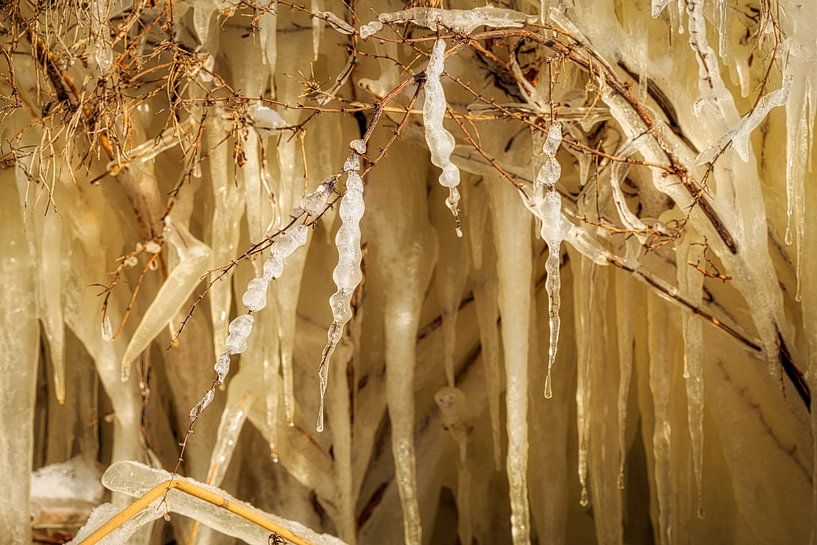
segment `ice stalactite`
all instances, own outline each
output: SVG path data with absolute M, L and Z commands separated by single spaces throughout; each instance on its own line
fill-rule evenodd
M 283 404 L 286 421 L 289 426 L 295 426 L 295 396 L 293 351 L 296 333 L 297 310 L 307 253 L 305 250 L 292 258 L 286 272 L 275 285 L 274 297 L 277 308 L 281 366 L 283 378 Z M 290 211 L 298 206 L 307 189 L 308 181 L 303 170 L 307 167 L 299 160 L 300 152 L 297 138 L 282 138 L 277 144 L 279 171 L 276 198 L 281 222 L 287 222 Z M 301 67 L 299 63 L 300 52 L 309 48 L 309 36 L 297 36 L 288 39 L 280 44 L 280 73 L 296 74 Z M 276 86 L 279 92 L 279 98 L 286 103 L 296 103 L 303 89 L 299 83 L 283 75 L 280 80 L 276 79 Z M 298 123 L 300 111 L 290 109 L 282 114 L 290 126 Z M 308 237 L 305 243 L 307 250 L 312 237 Z
M 624 473 L 627 450 L 626 438 L 627 432 L 626 426 L 629 396 L 634 354 L 634 330 L 632 308 L 633 281 L 625 272 L 619 272 L 615 275 L 616 297 L 616 321 L 617 343 L 619 363 L 619 385 L 617 401 L 619 454 L 619 472 L 617 482 L 620 489 L 624 489 L 625 477 Z
M 339 213 L 342 223 L 337 232 L 335 240 L 338 253 L 338 262 L 332 275 L 337 289 L 330 299 L 333 321 L 329 328 L 327 343 L 323 350 L 319 369 L 320 397 L 317 431 L 322 433 L 324 426 L 324 401 L 329 375 L 329 364 L 333 353 L 342 337 L 345 324 L 353 317 L 351 299 L 363 276 L 361 265 L 362 258 L 360 222 L 365 212 L 364 187 L 359 173 L 360 167 L 360 156 L 358 152 L 365 153 L 365 142 L 356 141 L 351 144 L 358 149 L 352 152 L 343 165 L 343 169 L 346 174 L 346 190 L 341 200 Z M 331 193 L 331 188 L 322 185 L 317 192 L 318 206 L 309 212 L 318 215 L 326 209 L 326 200 Z
M 555 185 L 561 175 L 561 167 L 555 156 L 562 142 L 562 128 L 560 122 L 553 122 L 550 127 L 542 148 L 544 160 L 535 177 L 533 196 L 526 204 L 539 221 L 540 235 L 548 246 L 546 290 L 548 295 L 549 317 L 549 343 L 547 369 L 544 394 L 546 398 L 552 398 L 551 370 L 556 358 L 560 327 L 560 289 L 561 243 L 569 232 L 570 224 L 563 220 L 561 210 L 561 196 L 556 189 Z
M 471 495 L 471 476 L 467 462 L 468 450 L 468 437 L 469 433 L 467 420 L 468 414 L 467 400 L 463 391 L 456 387 L 446 386 L 437 391 L 434 395 L 434 400 L 439 410 L 443 426 L 449 433 L 458 445 L 459 459 L 457 477 L 457 491 L 458 533 L 462 543 L 471 543 L 473 531 L 470 495 Z
M 619 417 L 617 410 L 619 387 L 617 366 L 604 363 L 606 354 L 611 353 L 614 341 L 608 330 L 611 325 L 607 319 L 610 315 L 612 294 L 608 286 L 612 271 L 608 268 L 596 268 L 592 275 L 592 299 L 589 303 L 592 307 L 589 326 L 584 342 L 588 342 L 587 355 L 590 364 L 589 405 L 589 439 L 588 466 L 596 540 L 599 545 L 623 545 L 624 514 L 622 492 L 618 485 L 618 477 L 621 465 L 617 428 Z M 582 340 L 582 334 L 577 334 L 577 340 Z M 579 357 L 583 356 L 580 348 Z
M 457 336 L 457 322 L 460 304 L 469 272 L 468 247 L 450 227 L 450 215 L 441 203 L 445 199 L 440 194 L 445 189 L 438 185 L 431 190 L 430 216 L 432 223 L 435 227 L 440 247 L 448 249 L 440 254 L 433 281 L 435 290 L 441 309 L 443 337 L 443 359 L 448 386 L 455 386 L 455 364 L 454 360 Z
M 244 211 L 244 199 L 233 177 L 229 161 L 229 146 L 222 136 L 228 129 L 225 122 L 216 116 L 211 116 L 204 136 L 209 150 L 207 164 L 214 203 L 209 244 L 212 249 L 212 263 L 217 264 L 226 263 L 235 258 L 238 252 L 240 224 Z M 209 291 L 210 313 L 213 325 L 213 338 L 215 357 L 224 352 L 224 340 L 226 336 L 232 299 L 231 280 L 234 274 L 231 269 L 217 282 L 218 271 L 210 273 L 210 281 L 214 282 Z
M 574 305 L 575 309 L 577 357 L 577 379 L 576 396 L 578 447 L 578 459 L 577 470 L 581 488 L 580 505 L 586 507 L 589 503 L 587 487 L 588 459 L 591 417 L 590 411 L 592 386 L 591 361 L 591 353 L 593 345 L 593 308 L 596 302 L 594 274 L 596 274 L 594 263 L 585 259 L 579 259 L 573 270 L 574 276 Z
M 811 3 L 799 3 L 795 5 L 787 2 L 782 7 L 789 15 L 784 22 L 783 30 L 788 37 L 784 45 L 784 52 L 788 55 L 784 71 L 784 79 L 793 81 L 786 105 L 786 170 L 787 218 L 785 240 L 786 244 L 795 244 L 797 285 L 795 298 L 800 299 L 806 212 L 805 197 L 805 179 L 810 169 L 813 145 L 813 125 L 817 108 L 817 77 L 810 68 L 817 58 L 814 45 L 817 41 L 814 26 L 807 22 L 817 17 L 817 6 Z
M 458 188 L 460 181 L 460 170 L 452 163 L 450 158 L 455 146 L 455 140 L 452 134 L 444 128 L 444 121 L 447 105 L 445 94 L 441 79 L 444 68 L 446 44 L 444 40 L 438 39 L 434 44 L 426 70 L 426 80 L 424 86 L 423 121 L 425 129 L 425 137 L 431 157 L 431 162 L 443 170 L 438 179 L 440 184 L 449 189 L 449 195 L 446 201 L 446 205 L 451 211 L 456 222 L 456 232 L 458 236 L 462 237 L 462 231 L 460 226 L 459 211 L 460 194 Z
M 0 452 L 0 475 L 7 488 L 0 498 L 0 525 L 3 529 L 4 540 L 11 545 L 30 545 L 31 539 L 29 498 L 32 463 L 34 413 L 39 341 L 39 330 L 35 281 L 31 274 L 34 264 L 27 242 L 22 210 L 15 180 L 15 168 L 6 168 L 0 178 L 0 201 L 5 205 L 0 216 L 0 272 L 6 284 L 0 291 L 0 347 L 0 374 L 3 378 L 0 390 L 0 417 L 4 423 L 4 434 Z
M 528 456 L 528 372 L 532 266 L 531 245 L 531 221 L 514 188 L 495 179 L 491 181 L 490 188 L 494 241 L 497 253 L 498 294 L 506 376 L 506 424 L 508 439 L 506 468 L 510 492 L 512 537 L 514 545 L 526 545 L 530 543 L 530 521 L 527 482 Z
M 65 375 L 65 333 L 63 309 L 63 297 L 64 279 L 62 250 L 65 246 L 63 210 L 54 210 L 48 188 L 34 189 L 34 199 L 30 196 L 26 208 L 26 219 L 27 229 L 37 237 L 33 245 L 36 267 L 38 312 L 42 323 L 44 335 L 48 343 L 49 356 L 53 369 L 54 389 L 57 401 L 61 404 L 65 401 L 66 392 Z
M 171 320 L 177 315 L 200 282 L 210 263 L 210 248 L 193 237 L 185 227 L 172 221 L 172 216 L 167 216 L 165 237 L 169 246 L 173 247 L 178 257 L 178 263 L 170 272 L 167 279 L 162 285 L 133 333 L 122 358 L 122 375 L 124 381 L 129 377 L 132 361 L 147 349 L 152 341 Z
M 669 0 L 651 0 L 651 13 L 653 18 L 659 17 L 662 12 L 669 2 Z
M 694 473 L 697 492 L 697 509 L 699 518 L 703 516 L 703 422 L 704 412 L 703 353 L 703 338 L 702 323 L 694 314 L 684 313 L 682 320 L 682 335 L 684 342 L 684 356 L 683 375 L 685 382 L 687 401 L 687 415 Z M 695 266 L 699 266 L 703 259 L 704 242 L 693 239 L 690 232 L 676 248 L 677 261 L 676 265 L 679 293 L 697 307 L 702 304 L 704 276 Z
M 500 411 L 500 399 L 502 390 L 500 360 L 500 345 L 497 324 L 499 315 L 497 270 L 493 264 L 496 260 L 496 251 L 494 245 L 488 205 L 488 196 L 483 184 L 469 188 L 468 211 L 468 227 L 472 261 L 474 266 L 471 277 L 482 349 L 482 359 L 484 363 L 495 466 L 498 471 L 502 466 L 502 449 Z
M 385 348 L 385 390 L 391 429 L 391 440 L 397 484 L 403 515 L 404 540 L 407 545 L 419 545 L 423 542 L 417 483 L 414 436 L 415 430 L 415 370 L 417 366 L 416 339 L 421 311 L 426 292 L 437 257 L 437 245 L 433 230 L 427 219 L 427 210 L 425 168 L 418 170 L 414 169 L 404 183 L 394 185 L 392 176 L 370 180 L 367 186 L 367 208 L 371 210 L 371 228 L 368 232 L 369 247 L 376 276 L 389 285 L 398 288 L 386 290 L 383 311 L 383 321 Z M 400 207 L 390 207 L 390 203 L 399 203 Z
M 210 485 L 220 486 L 230 464 L 239 436 L 255 398 L 250 393 L 244 393 L 234 402 L 228 401 L 222 413 L 215 444 L 212 453 L 206 482 Z
M 659 545 L 670 545 L 673 533 L 671 527 L 672 483 L 670 408 L 671 384 L 671 361 L 667 344 L 669 323 L 667 310 L 664 302 L 651 295 L 648 299 L 648 339 L 649 361 L 649 384 L 652 397 L 654 417 L 653 442 L 654 473 L 658 510 L 657 532 Z
M 312 17 L 312 38 L 313 62 L 317 62 L 319 55 L 321 38 L 324 30 L 325 22 L 321 17 Z M 323 0 L 311 0 L 311 11 L 314 13 L 320 13 L 323 7 Z
M 349 388 L 350 384 L 348 379 L 347 370 L 353 359 L 353 345 L 342 344 L 338 347 L 337 360 L 330 370 L 331 376 L 331 385 L 327 399 L 329 410 L 329 421 L 334 459 L 333 467 L 337 493 L 338 509 L 338 528 L 341 539 L 352 545 L 357 544 L 356 509 L 357 495 L 354 484 L 353 461 L 353 440 Z

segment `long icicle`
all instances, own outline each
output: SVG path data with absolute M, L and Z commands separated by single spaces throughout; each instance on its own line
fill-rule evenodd
M 339 258 L 332 275 L 338 290 L 329 298 L 333 316 L 333 321 L 328 331 L 328 339 L 323 351 L 319 369 L 320 391 L 320 400 L 317 431 L 322 432 L 324 428 L 324 402 L 328 379 L 328 366 L 333 353 L 343 334 L 343 328 L 352 317 L 351 299 L 362 278 L 361 263 L 362 258 L 360 221 L 366 211 L 363 197 L 364 187 L 359 173 L 360 165 L 360 153 L 365 153 L 365 142 L 358 140 L 352 143 L 354 150 L 342 167 L 347 176 L 346 191 L 341 201 L 339 212 L 342 222 L 335 239 Z
M 568 234 L 569 225 L 561 219 L 561 196 L 556 190 L 555 185 L 561 175 L 561 167 L 555 157 L 562 140 L 562 131 L 560 122 L 553 122 L 550 127 L 542 149 L 544 156 L 544 161 L 536 175 L 534 182 L 534 195 L 526 205 L 540 221 L 540 235 L 548 246 L 546 290 L 548 296 L 549 318 L 549 340 L 548 359 L 544 395 L 549 400 L 552 396 L 551 371 L 556 358 L 560 328 L 560 287 L 561 243 Z

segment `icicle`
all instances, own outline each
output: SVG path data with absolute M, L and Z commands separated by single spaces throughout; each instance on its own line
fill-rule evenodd
M 790 91 L 794 82 L 794 78 L 790 76 L 784 80 L 782 87 L 765 95 L 758 104 L 748 115 L 744 116 L 738 125 L 720 138 L 717 143 L 700 154 L 695 161 L 698 165 L 712 162 L 722 149 L 730 143 L 744 162 L 749 160 L 748 151 L 750 135 L 764 120 L 772 109 L 786 104 Z
M 473 288 L 487 387 L 495 466 L 498 471 L 501 467 L 502 451 L 500 413 L 501 382 L 499 352 L 500 345 L 497 324 L 499 313 L 497 303 L 498 299 L 496 269 L 494 265 L 496 258 L 491 225 L 488 219 L 488 197 L 483 185 L 469 188 L 469 239 L 471 246 L 471 253 L 474 270 L 472 274 Z
M 338 347 L 337 361 L 330 371 L 332 375 L 332 385 L 328 397 L 330 430 L 335 461 L 333 465 L 337 494 L 339 501 L 339 520 L 338 528 L 341 538 L 351 545 L 356 544 L 356 501 L 357 495 L 354 487 L 353 460 L 353 442 L 349 383 L 346 369 L 353 357 L 352 344 Z
M 34 412 L 39 344 L 39 325 L 37 321 L 36 287 L 32 273 L 34 266 L 27 243 L 22 211 L 13 174 L 18 169 L 6 168 L 0 175 L 0 203 L 4 204 L 0 218 L 0 271 L 4 284 L 0 292 L 0 351 L 0 377 L 0 417 L 3 423 L 3 444 L 0 450 L 0 476 L 6 488 L 0 499 L 0 526 L 3 530 L 3 541 L 12 545 L 29 545 L 31 541 L 29 494 L 34 434 Z
M 454 149 L 455 141 L 454 136 L 444 128 L 444 121 L 447 104 L 444 89 L 440 80 L 444 68 L 445 50 L 445 40 L 437 39 L 434 44 L 426 70 L 426 81 L 424 85 L 425 96 L 423 106 L 423 119 L 425 130 L 425 137 L 431 157 L 431 162 L 443 170 L 438 181 L 443 186 L 449 188 L 449 196 L 446 200 L 446 205 L 451 211 L 456 222 L 456 234 L 462 238 L 462 232 L 460 225 L 458 204 L 460 199 L 458 187 L 460 182 L 460 171 L 451 161 L 450 157 Z
M 169 215 L 165 238 L 178 254 L 179 263 L 170 273 L 167 279 L 158 291 L 154 300 L 146 311 L 133 334 L 122 358 L 122 381 L 128 380 L 132 361 L 140 354 L 147 349 L 152 341 L 161 331 L 178 313 L 200 282 L 210 263 L 210 248 L 196 239 L 180 224 L 171 224 Z
M 236 402 L 228 401 L 222 413 L 215 445 L 212 452 L 207 479 L 207 484 L 214 486 L 220 485 L 230 464 L 241 430 L 255 399 L 251 394 L 243 393 Z
M 619 374 L 619 384 L 617 404 L 618 424 L 619 464 L 618 487 L 623 490 L 625 481 L 624 472 L 627 452 L 626 435 L 627 414 L 630 385 L 632 374 L 634 331 L 632 307 L 633 295 L 632 281 L 625 272 L 619 271 L 616 275 L 616 327 L 618 340 Z
M 455 386 L 455 365 L 454 360 L 457 336 L 457 322 L 460 304 L 469 272 L 468 261 L 468 248 L 450 228 L 450 215 L 443 204 L 444 198 L 441 194 L 445 189 L 436 184 L 431 190 L 430 217 L 436 231 L 439 245 L 442 250 L 435 271 L 433 283 L 440 306 L 443 337 L 443 361 L 448 386 Z
M 342 222 L 335 239 L 339 258 L 332 277 L 338 289 L 330 298 L 330 307 L 332 311 L 333 321 L 328 332 L 328 341 L 323 350 L 319 370 L 320 392 L 320 400 L 317 431 L 322 433 L 324 426 L 324 399 L 327 386 L 329 361 L 342 336 L 345 324 L 352 318 L 351 299 L 362 278 L 361 263 L 362 258 L 360 222 L 365 212 L 365 203 L 363 197 L 364 187 L 359 174 L 360 162 L 356 151 L 344 165 L 344 170 L 347 174 L 346 191 L 340 203 L 340 215 Z
M 437 258 L 437 245 L 433 230 L 428 222 L 425 172 L 427 171 L 420 154 L 414 152 L 410 146 L 400 146 L 401 152 L 410 157 L 406 164 L 385 165 L 367 187 L 367 207 L 370 211 L 369 247 L 372 258 L 373 283 L 381 282 L 390 288 L 385 291 L 382 314 L 385 346 L 385 387 L 391 431 L 391 444 L 395 470 L 395 476 L 402 509 L 404 538 L 406 545 L 419 545 L 423 542 L 415 458 L 415 371 L 418 366 L 416 337 L 424 299 Z M 400 184 L 390 183 L 398 176 L 405 176 Z
M 652 0 L 651 7 L 651 14 L 653 18 L 657 18 L 662 12 L 667 5 L 670 0 Z
M 52 210 L 36 220 L 40 238 L 37 245 L 37 254 L 38 306 L 45 336 L 48 342 L 50 360 L 53 367 L 53 377 L 56 398 L 59 404 L 65 403 L 65 332 L 62 306 L 64 274 L 62 270 L 63 254 L 63 219 Z
M 534 195 L 526 204 L 531 211 L 540 221 L 540 236 L 547 244 L 548 248 L 546 288 L 549 308 L 549 328 L 550 332 L 548 358 L 544 395 L 548 399 L 552 397 L 551 370 L 556 358 L 560 326 L 559 310 L 560 306 L 560 253 L 561 243 L 569 232 L 570 224 L 564 221 L 561 214 L 561 197 L 554 187 L 561 174 L 561 167 L 555 157 L 562 140 L 562 128 L 559 122 L 552 123 L 542 148 L 545 160 L 534 178 Z
M 530 285 L 532 270 L 530 219 L 518 199 L 515 189 L 497 180 L 490 184 L 494 225 L 494 241 L 497 251 L 497 262 L 499 303 L 506 372 L 506 410 L 508 445 L 506 472 L 508 477 L 511 509 L 511 526 L 514 545 L 526 545 L 530 543 L 530 527 L 527 482 L 528 458 L 528 364 L 530 309 L 531 300 Z
M 663 302 L 652 296 L 648 296 L 649 360 L 649 381 L 653 404 L 654 416 L 653 446 L 654 468 L 658 509 L 658 545 L 666 545 L 670 544 L 671 528 L 671 473 L 670 386 L 671 368 L 667 350 L 667 331 L 669 324 Z
M 683 373 L 686 389 L 688 422 L 694 472 L 697 491 L 697 511 L 699 517 L 703 517 L 703 409 L 704 404 L 703 387 L 703 369 L 702 365 L 703 353 L 702 322 L 698 317 L 690 313 L 684 313 L 682 320 L 682 332 L 684 343 L 684 362 Z M 703 260 L 703 242 L 693 242 L 692 233 L 687 233 L 682 242 L 676 250 L 677 255 L 676 266 L 679 289 L 680 294 L 696 306 L 702 304 L 704 275 L 691 265 Z
M 320 17 L 313 16 L 311 21 L 312 29 L 313 62 L 317 62 L 320 50 L 320 41 L 323 33 L 325 20 Z M 311 11 L 314 13 L 320 13 L 323 6 L 323 0 L 311 0 Z
M 588 456 L 590 428 L 591 384 L 590 353 L 592 349 L 593 337 L 593 306 L 596 302 L 594 275 L 595 269 L 594 263 L 586 260 L 580 260 L 578 265 L 573 267 L 574 277 L 574 300 L 576 327 L 576 339 L 578 355 L 577 368 L 577 386 L 576 395 L 578 446 L 578 475 L 581 488 L 580 505 L 585 508 L 589 503 L 587 488 Z
M 241 221 L 244 211 L 244 198 L 232 175 L 232 168 L 228 167 L 229 153 L 228 142 L 223 140 L 223 136 L 229 129 L 219 116 L 210 116 L 205 136 L 209 151 L 207 164 L 214 202 L 210 243 L 213 253 L 212 260 L 214 264 L 228 263 L 237 256 Z M 210 313 L 213 326 L 213 339 L 214 353 L 216 357 L 225 351 L 224 340 L 226 336 L 232 299 L 231 281 L 234 270 L 230 269 L 219 281 L 215 281 L 220 272 L 216 271 L 210 273 L 209 279 L 212 284 L 209 291 Z

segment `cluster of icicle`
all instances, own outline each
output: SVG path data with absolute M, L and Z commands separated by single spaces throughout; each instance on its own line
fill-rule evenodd
M 556 2 L 529 0 L 524 11 L 453 3 L 453 9 L 414 7 L 398 11 L 382 0 L 366 6 L 379 16 L 356 30 L 341 5 L 312 0 L 299 9 L 258 9 L 251 24 L 233 1 L 186 0 L 173 3 L 176 39 L 202 61 L 195 85 L 178 89 L 196 108 L 168 129 L 155 130 L 168 105 L 162 92 L 131 112 L 134 143 L 124 156 L 91 164 L 108 175 L 98 184 L 59 154 L 51 170 L 24 153 L 54 136 L 39 128 L 46 79 L 38 79 L 37 55 L 13 55 L 23 108 L 3 119 L 0 142 L 30 127 L 0 168 L 0 377 L 0 474 L 9 491 L 0 498 L 0 531 L 9 544 L 29 545 L 32 521 L 41 528 L 63 512 L 91 514 L 76 543 L 171 475 L 155 468 L 174 463 L 179 429 L 197 423 L 184 454 L 183 481 L 212 494 L 210 503 L 175 490 L 151 502 L 103 542 L 154 545 L 164 532 L 150 526 L 169 511 L 176 541 L 210 545 L 223 539 L 207 527 L 250 543 L 269 544 L 271 533 L 216 506 L 222 500 L 319 544 L 340 541 L 311 531 L 333 531 L 346 543 L 554 543 L 653 543 L 804 543 L 817 538 L 817 480 L 813 479 L 815 414 L 795 386 L 791 366 L 807 372 L 802 381 L 817 386 L 817 237 L 812 146 L 817 97 L 817 3 L 781 0 L 777 63 L 761 93 L 759 67 L 776 34 L 767 17 L 743 18 L 744 3 L 654 0 L 648 3 L 578 0 L 546 12 Z M 452 46 L 481 28 L 536 31 L 571 44 L 570 55 L 595 50 L 590 73 L 564 58 L 549 90 L 543 66 L 512 67 L 520 89 L 492 87 L 485 58 Z M 400 137 L 368 174 L 364 201 L 361 163 L 369 147 L 383 146 L 408 103 L 405 94 L 393 98 L 374 132 L 361 141 L 358 124 L 402 77 L 394 60 L 414 69 L 416 48 L 432 43 L 422 83 L 422 116 L 413 111 Z M 126 16 L 125 5 L 94 0 L 81 25 L 87 62 L 70 64 L 76 80 L 100 85 L 115 66 L 111 27 Z M 102 481 L 112 492 L 111 503 L 99 505 L 102 489 L 43 498 L 42 476 L 73 484 L 109 451 L 112 462 Z M 248 97 L 246 134 L 235 136 L 233 112 L 200 107 L 219 78 Z M 248 244 L 270 238 L 262 259 L 240 260 L 212 285 L 174 345 L 166 351 L 207 275 L 214 281 Z M 294 75 L 312 64 L 316 80 L 337 86 L 314 100 L 323 110 L 290 137 L 312 112 L 281 106 L 311 101 Z M 450 133 L 453 109 L 473 119 L 481 146 L 519 187 L 514 187 L 475 149 Z M 551 116 L 545 133 L 532 135 L 520 123 L 485 121 L 505 108 Z M 102 316 L 95 288 L 119 262 L 125 271 Z M 167 207 L 181 164 L 198 148 L 203 160 Z M 601 77 L 609 67 L 645 109 L 638 111 Z M 682 223 L 684 236 L 646 253 L 647 239 Z M 706 215 L 676 176 L 682 172 L 705 187 Z M 484 100 L 471 100 L 446 70 L 462 81 L 488 82 Z M 346 182 L 336 210 L 329 207 L 342 175 Z M 668 172 L 653 165 L 666 165 L 669 155 L 685 168 Z M 275 108 L 256 104 L 259 95 L 277 101 Z M 225 489 L 270 513 L 239 503 Z M 4 76 L 0 96 L 14 97 Z M 60 465 L 79 451 L 83 463 Z M 380 75 L 372 86 L 359 73 Z

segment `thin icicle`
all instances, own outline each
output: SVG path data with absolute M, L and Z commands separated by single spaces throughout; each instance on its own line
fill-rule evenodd
M 497 275 L 495 267 L 496 254 L 492 239 L 492 229 L 488 217 L 488 198 L 483 185 L 472 187 L 468 202 L 469 238 L 474 269 L 472 277 L 475 303 L 482 350 L 482 359 L 484 363 L 492 433 L 495 467 L 498 471 L 502 466 L 502 451 L 500 409 L 501 384 L 499 350 L 500 346 L 497 323 L 499 313 L 497 303 Z
M 540 220 L 540 236 L 548 245 L 546 291 L 548 296 L 549 312 L 549 344 L 547 370 L 544 395 L 548 399 L 552 397 L 551 370 L 556 358 L 560 328 L 560 264 L 561 243 L 569 232 L 570 224 L 564 221 L 561 214 L 561 197 L 555 186 L 561 174 L 561 167 L 555 157 L 562 140 L 562 128 L 559 122 L 552 123 L 542 148 L 545 160 L 534 178 L 534 195 L 526 204 L 531 212 Z
M 221 483 L 229 466 L 242 428 L 255 398 L 248 393 L 244 393 L 236 402 L 228 402 L 223 410 L 218 430 L 217 439 L 211 455 L 210 465 L 207 477 L 207 484 L 218 487 Z
M 578 475 L 581 488 L 580 505 L 585 508 L 589 503 L 587 488 L 588 459 L 590 428 L 591 384 L 590 360 L 593 338 L 593 307 L 595 300 L 594 263 L 586 260 L 580 260 L 578 266 L 574 268 L 574 299 L 576 327 L 576 339 L 578 356 L 577 369 L 577 386 L 576 395 L 578 446 Z
M 328 366 L 333 353 L 342 337 L 345 324 L 352 318 L 351 300 L 355 290 L 362 280 L 361 262 L 362 258 L 360 222 L 365 212 L 365 203 L 363 197 L 364 187 L 359 174 L 360 160 L 357 152 L 353 152 L 345 163 L 343 169 L 347 174 L 346 191 L 341 201 L 339 213 L 342 223 L 336 235 L 335 241 L 338 252 L 338 262 L 332 275 L 338 290 L 329 299 L 333 317 L 333 321 L 328 330 L 328 340 L 323 350 L 319 369 L 320 391 L 320 400 L 317 424 L 317 431 L 322 432 L 324 428 L 324 403 L 328 377 Z
M 511 531 L 514 545 L 528 545 L 530 541 L 530 521 L 527 480 L 529 443 L 528 436 L 528 366 L 530 310 L 531 301 L 529 280 L 532 274 L 530 216 L 525 213 L 514 189 L 495 180 L 490 186 L 494 224 L 494 241 L 497 251 L 498 291 L 507 385 L 506 394 L 506 423 L 508 438 L 506 471 L 508 479 L 511 510 Z
M 671 440 L 670 417 L 670 376 L 670 359 L 667 353 L 667 331 L 668 327 L 667 312 L 663 302 L 652 296 L 648 296 L 649 352 L 649 385 L 652 396 L 654 415 L 653 446 L 654 468 L 658 509 L 658 545 L 669 545 L 671 537 Z
M 619 384 L 617 405 L 618 421 L 619 464 L 618 487 L 623 490 L 625 480 L 624 473 L 627 449 L 626 440 L 626 428 L 629 393 L 632 371 L 634 332 L 632 308 L 632 300 L 633 292 L 632 281 L 623 271 L 618 271 L 616 277 L 616 327 L 618 339 L 619 373 Z
M 731 144 L 741 159 L 745 162 L 749 160 L 749 139 L 752 133 L 763 121 L 772 109 L 785 105 L 794 82 L 793 76 L 787 76 L 784 80 L 782 87 L 763 96 L 757 106 L 750 113 L 743 117 L 737 126 L 725 134 L 712 146 L 700 154 L 696 159 L 696 164 L 711 163 L 724 147 Z
M 445 48 L 445 40 L 437 39 L 434 44 L 426 70 L 426 81 L 424 85 L 425 97 L 423 107 L 423 119 L 425 130 L 425 137 L 431 156 L 431 162 L 443 170 L 438 181 L 443 186 L 449 188 L 449 195 L 445 205 L 451 210 L 456 222 L 456 230 L 458 237 L 462 236 L 460 225 L 458 204 L 460 199 L 458 187 L 460 180 L 460 173 L 458 168 L 452 163 L 450 158 L 455 146 L 455 138 L 444 127 L 444 120 L 447 104 L 444 89 L 440 79 L 444 68 Z
M 684 360 L 683 375 L 686 386 L 688 423 L 694 472 L 697 491 L 697 512 L 699 517 L 703 517 L 703 419 L 704 397 L 703 368 L 702 364 L 703 352 L 702 321 L 690 313 L 683 313 L 682 332 L 684 343 Z M 702 304 L 704 276 L 695 268 L 691 266 L 703 259 L 703 243 L 690 242 L 690 234 L 687 235 L 677 249 L 677 257 L 676 268 L 680 294 L 696 306 Z

